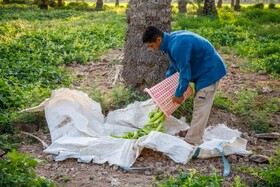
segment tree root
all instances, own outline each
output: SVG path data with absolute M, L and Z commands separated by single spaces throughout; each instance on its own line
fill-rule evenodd
M 21 133 L 25 134 L 32 137 L 36 139 L 42 143 L 44 149 L 46 149 L 48 146 L 48 144 L 38 137 L 32 134 L 27 132 L 21 131 Z

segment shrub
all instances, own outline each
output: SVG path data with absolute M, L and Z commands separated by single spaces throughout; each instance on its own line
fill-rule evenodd
M 110 92 L 102 92 L 101 88 L 97 85 L 93 85 L 90 89 L 86 91 L 91 99 L 100 103 L 101 107 L 102 107 L 103 113 L 107 113 L 110 111 L 117 109 L 123 108 L 125 107 L 132 102 L 137 101 L 143 101 L 148 99 L 151 97 L 146 93 L 144 94 L 137 90 L 131 87 L 128 87 L 121 84 L 119 84 L 114 86 Z
M 175 178 L 172 176 L 171 175 L 169 179 L 165 179 L 160 181 L 156 179 L 154 179 L 155 182 L 158 187 L 169 187 L 190 186 L 201 187 L 210 186 L 217 187 L 222 186 L 223 179 L 221 176 L 217 176 L 217 174 L 216 173 L 210 176 L 201 175 L 195 172 L 196 171 L 191 171 L 190 174 L 189 174 L 182 172 L 180 173 L 179 177 Z
M 88 8 L 89 6 L 90 5 L 86 2 L 71 2 L 67 4 L 67 7 L 74 8 L 79 8 L 77 7 L 84 8 Z
M 115 85 L 109 94 L 109 98 L 110 104 L 108 108 L 108 110 L 112 110 L 122 108 L 134 101 L 143 101 L 148 99 L 150 95 L 146 94 L 144 95 L 135 89 L 130 87 L 126 87 L 123 85 Z
M 16 137 L 12 134 L 1 134 L 0 137 L 0 149 L 1 149 L 7 152 L 12 151 L 12 150 L 17 148 L 17 147 L 20 143 L 20 139 Z
M 237 27 L 233 25 L 227 25 L 219 29 L 216 29 L 209 27 L 204 28 L 202 27 L 196 30 L 196 34 L 197 33 L 205 37 L 206 38 L 215 45 L 218 46 L 232 46 L 237 42 L 241 41 L 245 41 L 251 35 L 248 33 L 243 31 L 241 27 Z
M 280 28 L 280 24 L 274 24 L 270 23 L 272 24 L 267 24 L 262 26 L 256 27 L 255 31 L 256 35 L 262 43 L 271 43 L 278 48 L 279 48 L 280 45 L 276 45 L 279 43 L 280 39 L 280 31 L 279 33 Z
M 269 163 L 270 164 L 266 164 L 264 168 L 257 167 L 255 168 L 251 168 L 247 166 L 244 166 L 236 168 L 237 171 L 240 171 L 244 173 L 248 173 L 253 176 L 253 178 L 250 182 L 250 186 L 259 187 L 278 187 L 280 183 L 280 149 L 276 150 L 276 155 L 270 158 Z
M 216 95 L 213 105 L 214 107 L 222 109 L 228 111 L 230 111 L 230 109 L 232 105 L 232 101 L 228 98 L 223 96 L 221 92 L 218 92 Z
M 257 3 L 251 7 L 255 8 L 262 9 L 264 8 L 264 3 Z
M 30 186 L 39 187 L 43 186 L 48 187 L 53 187 L 58 186 L 53 182 L 43 177 L 37 177 L 35 172 L 34 169 L 39 163 L 39 161 L 32 157 L 29 157 L 29 155 L 25 155 L 14 150 L 11 152 L 7 153 L 8 160 L 0 160 L 0 169 L 1 173 L 0 178 L 0 186 L 6 187 L 11 186 L 15 186 L 28 187 Z
M 274 3 L 269 3 L 268 8 L 271 9 L 275 9 L 276 8 L 276 4 Z
M 109 49 L 118 47 L 122 45 L 124 41 L 125 27 L 125 16 L 112 12 L 93 12 L 93 13 L 71 10 L 66 10 L 54 9 L 47 11 L 42 11 L 37 8 L 16 5 L 12 7 L 7 6 L 0 7 L 0 49 L 1 53 L 0 62 L 0 133 L 7 133 L 13 131 L 13 121 L 15 117 L 15 112 L 23 108 L 36 105 L 49 96 L 51 90 L 61 87 L 69 86 L 72 79 L 64 66 L 74 61 L 78 63 L 85 63 L 98 59 L 101 53 L 105 52 Z
M 251 21 L 256 21 L 261 24 L 276 23 L 280 23 L 280 16 L 279 11 L 275 10 L 267 10 L 253 9 L 249 9 L 244 12 L 244 17 Z
M 175 16 L 176 21 L 176 25 L 174 25 L 173 30 L 178 30 L 182 29 L 183 30 L 185 29 L 190 30 L 188 29 L 194 30 L 202 27 L 205 28 L 217 28 L 217 29 L 221 27 L 221 23 L 220 23 L 219 19 L 212 19 L 208 17 L 198 16 L 187 16 L 179 14 L 180 15 Z
M 270 98 L 265 98 L 257 92 L 258 91 L 253 89 L 249 89 L 238 93 L 237 96 L 237 100 L 233 106 L 232 108 L 233 112 L 238 114 L 242 116 L 246 120 L 250 127 L 250 129 L 256 131 L 257 133 L 261 133 L 270 131 L 272 122 L 271 121 L 271 116 L 276 113 L 279 112 L 280 108 L 279 104 L 280 100 L 277 98 L 272 99 Z
M 14 3 L 19 4 L 26 4 L 26 1 L 24 0 L 12 0 L 8 2 L 12 4 Z
M 228 25 L 228 24 L 232 25 L 236 20 L 236 15 L 235 11 L 231 8 L 229 8 L 223 7 L 223 8 L 218 10 L 218 14 L 219 20 L 222 25 Z
M 268 72 L 274 74 L 276 75 L 274 76 L 279 76 L 280 74 L 280 53 L 276 53 L 278 54 L 273 54 L 267 57 L 262 60 L 262 68 Z
M 265 182 L 262 184 L 273 187 L 279 185 L 280 183 L 280 149 L 278 149 L 276 155 L 270 159 L 269 166 L 268 164 L 267 169 L 263 169 L 259 174 L 260 178 Z

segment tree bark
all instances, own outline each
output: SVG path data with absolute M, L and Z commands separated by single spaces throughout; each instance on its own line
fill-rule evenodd
M 103 5 L 103 0 L 97 0 L 96 5 L 96 9 L 102 9 Z
M 126 12 L 127 18 L 127 28 L 125 41 L 124 52 L 123 68 L 121 73 L 123 79 L 127 85 L 131 85 L 137 88 L 142 91 L 145 87 L 149 87 L 159 82 L 165 78 L 165 74 L 167 69 L 169 65 L 169 61 L 166 55 L 159 51 L 155 52 L 149 50 L 146 45 L 142 44 L 142 35 L 145 30 L 147 26 L 152 25 L 156 26 L 160 28 L 166 32 L 170 32 L 171 28 L 171 0 L 130 0 L 128 8 Z
M 234 7 L 234 4 L 235 0 L 231 0 L 231 7 Z
M 217 16 L 217 12 L 215 4 L 215 0 L 205 0 L 203 10 L 203 15 L 208 16 Z
M 186 13 L 187 11 L 187 0 L 179 0 L 178 3 L 179 14 L 180 13 Z
M 58 0 L 58 7 L 62 7 L 63 5 L 63 1 L 62 0 Z
M 119 4 L 119 0 L 116 0 L 115 6 L 117 6 L 118 8 Z
M 48 7 L 47 0 L 42 0 L 42 4 L 40 5 L 40 9 L 44 10 L 48 10 Z
M 218 0 L 217 7 L 220 8 L 222 7 L 222 0 Z
M 240 0 L 236 0 L 234 8 L 235 11 L 239 11 L 241 7 L 240 4 Z

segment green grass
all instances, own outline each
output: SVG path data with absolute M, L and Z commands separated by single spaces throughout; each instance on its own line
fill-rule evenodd
M 154 179 L 155 182 L 158 187 L 173 187 L 178 186 L 187 187 L 191 186 L 198 187 L 203 187 L 207 186 L 218 187 L 222 186 L 222 184 L 223 180 L 221 176 L 218 176 L 215 172 L 215 174 L 209 176 L 203 175 L 201 175 L 195 171 L 190 171 L 192 172 L 188 173 L 181 172 L 179 176 L 177 177 L 170 176 L 170 178 L 161 180 Z
M 113 11 L 96 11 L 92 12 L 71 10 L 64 10 L 54 9 L 47 11 L 42 11 L 35 7 L 21 6 L 16 6 L 0 6 L 0 48 L 1 52 L 0 59 L 0 112 L 0 125 L 1 123 L 0 131 L 6 131 L 6 125 L 14 115 L 14 111 L 36 105 L 44 99 L 50 96 L 50 91 L 60 87 L 66 87 L 70 85 L 72 80 L 64 66 L 73 62 L 82 63 L 86 63 L 100 58 L 100 54 L 104 53 L 110 49 L 123 46 L 126 26 L 124 15 Z
M 222 93 L 218 91 L 215 97 L 215 99 L 213 103 L 213 105 L 216 109 L 217 108 L 230 112 L 231 110 L 231 106 L 232 108 L 233 104 L 232 100 L 227 97 L 223 96 L 223 94 Z
M 236 167 L 235 168 L 238 172 L 247 173 L 251 175 L 252 176 L 252 180 L 250 180 L 250 186 L 259 187 L 275 187 L 279 186 L 280 180 L 280 149 L 277 149 L 276 151 L 276 155 L 269 158 L 269 164 L 265 164 L 265 168 L 259 167 L 254 167 L 254 168 L 246 166 Z
M 89 61 L 94 61 L 100 58 L 100 54 L 105 53 L 110 49 L 123 46 L 126 28 L 125 10 L 126 4 L 122 4 L 118 9 L 111 4 L 106 4 L 103 11 L 94 11 L 94 1 L 87 5 L 79 6 L 67 6 L 60 9 L 51 9 L 47 11 L 39 10 L 37 6 L 23 5 L 0 5 L 0 130 L 0 147 L 7 152 L 17 147 L 19 140 L 13 136 L 14 124 L 20 121 L 26 124 L 33 123 L 44 126 L 42 116 L 23 113 L 19 114 L 19 110 L 38 104 L 50 96 L 51 90 L 72 85 L 72 79 L 64 67 L 74 62 L 85 64 Z M 280 37 L 279 33 L 280 23 L 279 5 L 274 9 L 268 10 L 267 5 L 262 9 L 253 9 L 242 5 L 241 12 L 235 12 L 225 4 L 222 9 L 218 9 L 219 15 L 217 19 L 195 16 L 196 8 L 192 5 L 188 6 L 189 14 L 179 16 L 176 4 L 173 4 L 172 19 L 172 30 L 187 29 L 205 37 L 225 54 L 234 53 L 245 59 L 239 64 L 244 70 L 255 71 L 264 70 L 275 77 L 279 77 L 280 63 Z M 279 98 L 266 98 L 257 90 L 247 89 L 238 93 L 235 98 L 228 98 L 219 92 L 214 102 L 215 107 L 234 113 L 242 117 L 249 124 L 251 129 L 257 132 L 265 132 L 271 130 L 271 118 L 273 114 L 279 113 Z M 148 99 L 148 95 L 142 95 L 134 89 L 117 84 L 109 93 L 104 93 L 97 85 L 93 85 L 91 90 L 86 90 L 91 98 L 101 103 L 104 113 L 123 107 L 136 100 L 140 101 Z M 34 160 L 29 160 L 22 155 L 13 152 L 7 156 L 11 157 L 8 165 L 1 161 L 1 167 L 5 168 L 5 175 L 8 170 L 17 174 L 13 177 L 25 177 L 22 182 L 32 181 L 27 178 L 32 177 L 34 182 L 50 184 L 51 182 L 35 176 L 32 170 L 36 164 Z M 165 183 L 157 183 L 162 186 L 188 182 L 204 185 L 206 184 L 221 185 L 221 181 L 217 175 L 205 176 L 192 173 L 190 174 L 180 174 L 181 178 L 171 178 Z M 192 96 L 174 113 L 175 117 L 185 116 L 190 122 L 192 110 Z M 276 167 L 269 165 L 271 169 L 261 172 L 262 180 L 269 180 L 279 173 Z M 12 159 L 20 158 L 23 164 L 31 166 L 27 167 L 12 168 L 13 163 Z M 239 178 L 235 178 L 235 186 L 242 186 Z M 10 179 L 14 181 L 19 179 L 7 177 L 4 182 Z M 26 173 L 23 169 L 30 169 Z M 18 168 L 25 172 L 19 172 Z
M 149 98 L 148 94 L 144 94 L 134 88 L 130 87 L 127 87 L 121 84 L 118 84 L 113 87 L 111 91 L 106 93 L 107 92 L 102 91 L 98 85 L 93 85 L 91 89 L 87 90 L 89 97 L 94 100 L 100 103 L 104 114 L 117 109 L 123 108 L 129 104 L 134 102 L 135 101 L 144 101 L 148 99 L 150 99 Z
M 22 5 L 0 5 L 0 47 L 1 51 L 0 60 L 0 88 L 1 92 L 0 99 L 0 130 L 7 132 L 12 131 L 11 119 L 15 118 L 15 112 L 26 107 L 35 106 L 44 99 L 50 96 L 51 90 L 70 86 L 72 81 L 64 67 L 74 61 L 78 63 L 86 63 L 100 58 L 100 54 L 105 52 L 112 48 L 123 46 L 126 26 L 125 19 L 125 4 L 118 8 L 110 4 L 105 6 L 107 11 L 95 11 L 68 9 L 53 9 L 46 11 L 39 10 L 36 6 Z M 279 75 L 280 64 L 279 59 L 280 44 L 279 26 L 280 18 L 279 9 L 258 9 L 242 7 L 241 12 L 234 12 L 232 8 L 225 6 L 218 10 L 219 14 L 218 19 L 203 17 L 198 17 L 192 14 L 183 15 L 173 14 L 172 30 L 187 29 L 195 32 L 207 38 L 218 48 L 227 54 L 233 52 L 246 59 L 238 64 L 244 69 L 252 71 L 264 70 L 276 77 Z M 116 99 L 115 104 L 111 103 L 113 99 L 107 99 L 98 96 L 106 111 L 127 105 L 135 96 L 126 88 L 116 87 L 107 97 Z M 190 120 L 192 109 L 191 99 L 174 113 L 178 116 L 185 115 Z M 218 94 L 214 103 L 217 107 L 230 110 L 230 101 Z
M 14 150 L 13 151 L 8 153 L 7 155 L 7 159 L 5 160 L 0 160 L 0 171 L 2 172 L 0 176 L 0 186 L 37 186 L 54 187 L 59 186 L 56 184 L 52 181 L 43 177 L 37 176 L 35 172 L 35 167 L 39 164 L 39 160 L 29 156 L 30 155 L 25 155 Z
M 252 89 L 248 89 L 238 93 L 236 97 L 236 102 L 233 106 L 232 108 L 233 112 L 241 116 L 248 122 L 250 129 L 255 131 L 258 133 L 266 132 L 271 131 L 273 130 L 272 121 L 271 122 L 272 116 L 272 115 L 278 113 L 280 110 L 280 99 L 278 98 L 267 98 L 260 94 L 257 90 Z

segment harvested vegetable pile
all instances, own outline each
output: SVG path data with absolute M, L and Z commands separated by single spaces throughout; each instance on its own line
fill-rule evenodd
M 137 130 L 133 132 L 129 131 L 124 133 L 124 135 L 122 136 L 118 136 L 111 134 L 111 136 L 116 138 L 133 139 L 137 139 L 141 137 L 142 136 L 147 135 L 152 131 L 156 131 L 163 132 L 164 130 L 164 128 L 163 123 L 166 117 L 165 116 L 163 112 L 158 108 L 157 108 L 153 110 L 147 115 L 149 116 L 149 120 L 148 123 L 145 124 L 142 129 Z

